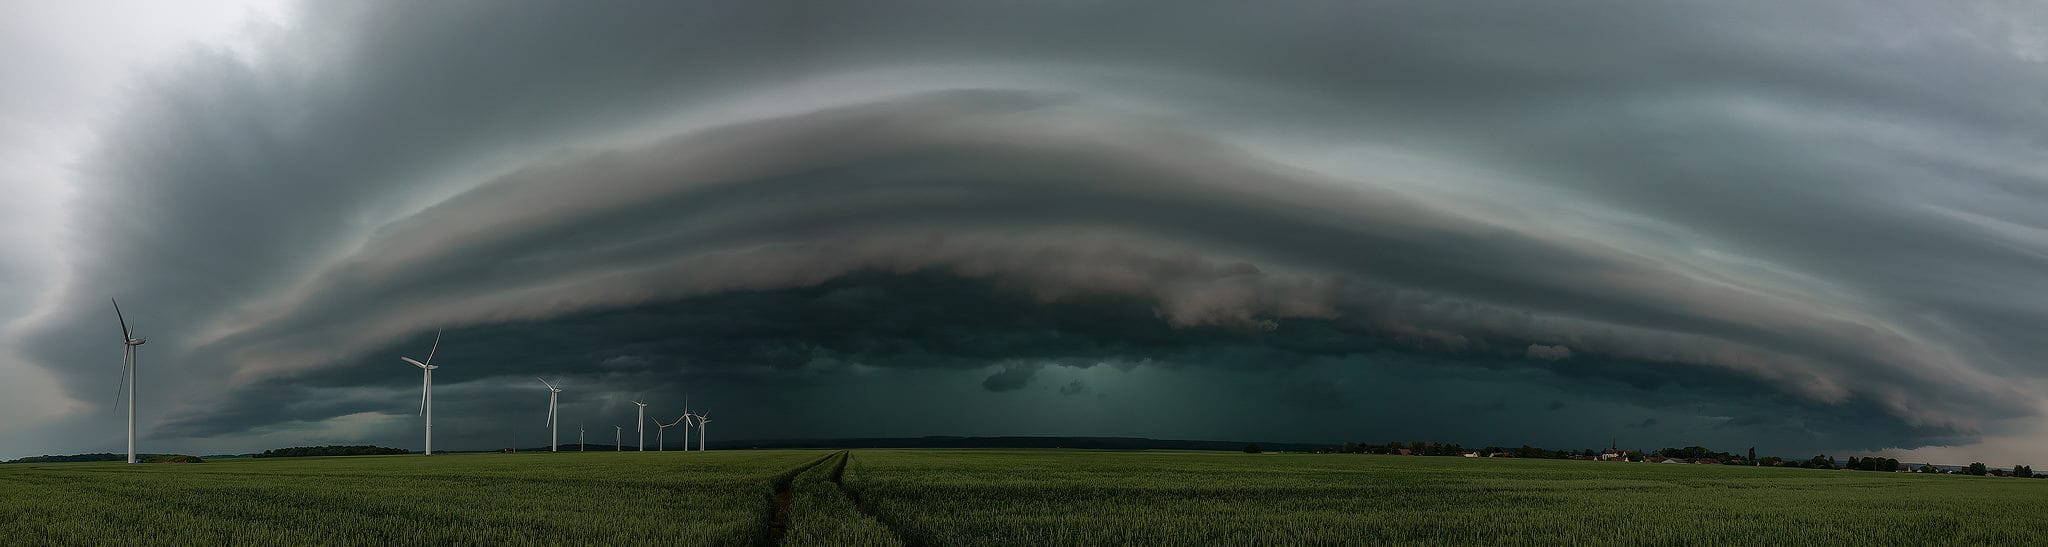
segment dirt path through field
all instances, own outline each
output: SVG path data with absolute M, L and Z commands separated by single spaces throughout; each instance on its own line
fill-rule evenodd
M 843 479 L 853 455 L 848 451 L 839 451 L 785 473 L 775 484 L 774 511 L 769 521 L 765 545 L 802 544 L 831 544 L 835 542 L 866 545 L 908 545 L 899 529 L 884 522 L 869 508 L 860 505 L 854 490 L 847 487 Z
M 817 466 L 829 463 L 836 459 L 843 461 L 844 451 L 838 457 L 828 456 L 809 463 L 786 474 L 778 479 L 774 496 L 775 509 L 768 526 L 768 545 L 781 545 L 787 528 L 788 518 L 793 499 L 793 484 L 796 477 Z
M 852 458 L 850 451 L 843 452 L 829 478 L 840 490 L 861 512 L 864 516 L 885 528 L 900 542 L 904 545 L 914 547 L 920 544 L 913 541 L 903 533 L 901 529 L 890 522 L 881 518 L 872 508 L 862 503 L 857 492 L 846 487 L 843 481 L 845 469 Z

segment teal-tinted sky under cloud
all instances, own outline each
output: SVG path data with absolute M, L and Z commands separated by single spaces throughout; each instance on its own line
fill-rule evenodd
M 44 30 L 7 27 L 6 79 L 53 83 L 0 95 L 0 228 L 19 235 L 0 244 L 0 377 L 6 381 L 0 456 L 117 449 L 121 431 L 109 404 L 120 365 L 108 296 L 120 297 L 144 336 L 145 451 L 230 452 L 300 444 L 417 444 L 417 372 L 400 361 L 446 329 L 435 393 L 441 445 L 459 450 L 538 445 L 545 401 L 535 375 L 561 379 L 564 423 L 629 423 L 633 397 L 710 409 L 725 439 L 950 434 L 1108 435 L 1319 442 L 1409 440 L 1554 447 L 1702 445 L 1782 454 L 1887 452 L 1936 461 L 2019 463 L 2042 447 L 2048 280 L 2047 12 L 2027 2 L 1951 7 L 1834 2 L 1720 3 L 966 3 L 956 2 L 583 4 L 579 3 L 225 5 L 142 21 L 137 6 L 29 10 Z

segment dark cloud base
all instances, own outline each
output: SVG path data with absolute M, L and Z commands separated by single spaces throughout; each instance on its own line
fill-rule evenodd
M 1712 367 L 1613 360 L 1581 355 L 1557 360 L 1525 357 L 1525 341 L 1475 339 L 1455 353 L 1420 345 L 1343 320 L 1281 319 L 1274 329 L 1171 326 L 1143 299 L 1106 297 L 1043 301 L 999 283 L 934 272 L 902 274 L 867 273 L 804 288 L 734 293 L 553 320 L 448 330 L 437 359 L 446 366 L 437 376 L 437 408 L 467 408 L 472 415 L 523 415 L 532 410 L 520 391 L 538 375 L 568 385 L 578 404 L 619 415 L 625 398 L 716 392 L 719 405 L 748 409 L 755 438 L 833 436 L 835 431 L 808 428 L 776 393 L 828 387 L 853 375 L 889 375 L 921 370 L 960 371 L 983 377 L 978 387 L 996 396 L 1034 387 L 1074 396 L 1090 388 L 1082 380 L 1038 379 L 1068 370 L 1151 368 L 1229 376 L 1290 378 L 1282 387 L 1257 395 L 1271 411 L 1329 433 L 1329 440 L 1414 433 L 1414 423 L 1376 429 L 1369 426 L 1373 407 L 1347 385 L 1416 386 L 1423 391 L 1402 394 L 1414 404 L 1447 404 L 1450 413 L 1421 420 L 1456 430 L 1457 421 L 1484 421 L 1540 409 L 1556 415 L 1556 429 L 1474 441 L 1547 443 L 1577 420 L 1570 411 L 1600 403 L 1664 415 L 1716 416 L 1714 429 L 1769 437 L 1774 444 L 1803 448 L 1948 445 L 1974 438 L 1969 432 L 1908 426 L 1867 400 L 1827 405 L 1785 394 L 1753 378 Z M 417 402 L 416 377 L 395 357 L 423 352 L 432 334 L 336 366 L 238 391 L 220 405 L 179 417 L 154 433 L 163 437 L 223 435 L 286 421 L 314 422 L 357 412 L 408 413 Z M 855 399 L 894 411 L 943 411 L 926 398 L 876 392 Z M 1550 398 L 1513 403 L 1475 399 L 1483 393 L 1537 391 L 1576 398 L 1570 409 Z M 1628 424 L 1636 429 L 1656 426 L 1659 418 L 1640 418 Z M 976 389 L 966 375 L 955 389 Z M 1445 390 L 1456 385 L 1481 386 L 1465 392 Z M 360 398 L 336 396 L 362 389 Z
M 568 410 L 616 416 L 630 393 L 664 394 L 763 411 L 725 424 L 781 436 L 821 435 L 823 419 L 865 408 L 938 409 L 904 433 L 1009 432 L 1119 422 L 1117 434 L 1199 434 L 1293 427 L 1295 439 L 1449 434 L 1514 445 L 1636 423 L 1642 435 L 1773 436 L 1782 447 L 1909 447 L 2012 435 L 2039 407 L 2048 302 L 2040 291 L 2044 117 L 2037 14 L 1815 2 L 1660 4 L 1606 1 L 1312 5 L 1137 1 L 1115 3 L 765 2 L 590 5 L 510 1 L 495 9 L 415 2 L 311 3 L 255 56 L 198 49 L 139 81 L 81 158 L 59 285 L 0 288 L 10 350 L 55 376 L 70 400 L 97 405 L 113 358 L 105 297 L 122 296 L 152 342 L 143 357 L 169 420 L 154 435 L 212 437 L 374 418 L 411 409 L 414 377 L 394 356 L 421 352 L 432 327 L 452 326 L 441 383 L 452 434 L 495 447 L 487 420 L 521 418 L 532 375 L 561 376 L 578 395 Z M 1093 411 L 1019 423 L 1020 405 Z M 1231 399 L 1261 399 L 1262 412 L 1203 414 Z M 23 291 L 48 292 L 50 309 L 13 313 Z M 99 436 L 51 423 L 51 445 Z

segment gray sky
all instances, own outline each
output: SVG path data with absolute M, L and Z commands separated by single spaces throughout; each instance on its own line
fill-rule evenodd
M 629 424 L 631 397 L 712 409 L 724 438 L 955 434 L 1088 434 L 1323 442 L 1409 440 L 1561 447 L 1703 445 L 1793 456 L 1879 452 L 1947 462 L 2023 463 L 2041 448 L 2048 289 L 2047 15 L 2037 3 L 1982 3 L 1971 9 L 1857 2 L 1363 3 L 754 3 L 641 6 L 368 2 L 343 5 L 20 6 L 1 30 L 0 76 L 37 83 L 0 91 L 0 230 L 0 348 L 2 456 L 117 449 L 117 339 L 106 297 L 121 297 L 144 336 L 145 448 L 219 453 L 297 444 L 417 444 L 416 370 L 397 361 L 446 329 L 435 401 L 442 447 L 538 445 L 545 393 L 533 375 L 563 379 L 564 423 Z

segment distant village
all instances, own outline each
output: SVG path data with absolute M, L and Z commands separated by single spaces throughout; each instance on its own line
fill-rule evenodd
M 2030 466 L 2021 465 L 2010 468 L 1990 468 L 1981 462 L 1962 466 L 1918 463 L 1904 463 L 1892 458 L 1866 457 L 1850 457 L 1844 461 L 1822 454 L 1801 461 L 1772 456 L 1757 457 L 1753 447 L 1745 455 L 1714 451 L 1703 447 L 1665 448 L 1649 451 L 1620 449 L 1614 445 L 1602 450 L 1552 450 L 1524 445 L 1518 448 L 1491 446 L 1479 449 L 1469 449 L 1456 444 L 1421 442 L 1370 444 L 1348 442 L 1344 445 L 1317 450 L 1318 453 L 1340 453 L 1479 458 L 1517 458 L 1558 459 L 1626 463 L 1753 466 L 1944 474 L 2030 478 L 2048 478 L 2048 474 L 2035 474 Z

